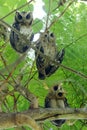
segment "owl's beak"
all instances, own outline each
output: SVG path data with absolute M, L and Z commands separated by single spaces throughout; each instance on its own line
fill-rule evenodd
M 49 36 L 48 38 L 48 42 L 50 42 Z
M 64 91 L 60 91 L 57 93 L 57 97 L 61 98 L 64 97 L 65 97 L 66 92 Z

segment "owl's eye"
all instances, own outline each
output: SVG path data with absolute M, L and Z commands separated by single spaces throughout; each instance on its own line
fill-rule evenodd
M 26 17 L 26 19 L 30 19 L 30 15 L 29 13 Z
M 52 37 L 54 37 L 54 34 L 52 33 L 49 35 Z
M 18 18 L 20 21 L 22 18 L 22 17 L 19 13 Z
M 61 93 L 60 91 L 58 94 L 59 97 L 62 97 L 63 95 L 62 91 Z
M 46 34 L 43 36 L 47 37 L 49 35 Z
M 54 91 L 57 91 L 58 87 L 59 86 L 54 86 Z

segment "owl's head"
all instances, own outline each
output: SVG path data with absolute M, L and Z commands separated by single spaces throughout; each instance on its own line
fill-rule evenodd
M 42 42 L 51 43 L 49 42 L 55 43 L 55 37 L 53 33 L 48 31 L 45 32 L 41 33 L 40 34 L 40 40 L 44 41 Z
M 65 98 L 65 93 L 66 93 L 62 87 L 62 85 L 60 84 L 56 84 L 58 85 L 54 85 L 50 90 L 50 92 L 53 96 L 54 94 L 56 99 L 61 99 Z
M 32 12 L 27 12 L 23 11 L 23 12 L 16 11 L 15 17 L 15 21 L 18 23 L 20 23 L 24 25 L 31 25 L 33 20 L 33 16 Z

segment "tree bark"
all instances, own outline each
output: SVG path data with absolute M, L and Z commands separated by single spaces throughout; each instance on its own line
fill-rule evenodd
M 47 108 L 43 109 L 45 108 L 41 109 L 43 108 L 40 108 L 36 109 L 31 109 L 27 111 L 19 113 L 0 113 L 0 129 L 12 128 L 14 127 L 27 126 L 33 129 L 34 130 L 42 130 L 42 128 L 37 124 L 43 122 L 46 120 L 53 121 L 51 120 L 60 119 L 69 119 L 67 120 L 73 119 L 77 120 L 78 119 L 87 119 L 87 109 L 83 108 L 79 109 L 81 108 L 75 109 L 77 108 L 73 109 L 70 108 L 66 109 L 55 109 Z

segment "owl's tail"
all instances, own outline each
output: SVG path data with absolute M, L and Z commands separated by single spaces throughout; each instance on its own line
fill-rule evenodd
M 53 123 L 53 124 L 58 127 L 62 127 L 60 126 L 63 125 L 65 122 L 65 120 L 56 120 L 51 122 Z

